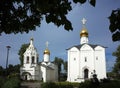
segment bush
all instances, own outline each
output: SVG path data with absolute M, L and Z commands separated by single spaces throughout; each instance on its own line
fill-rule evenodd
M 100 87 L 101 86 L 103 88 L 120 88 L 120 81 L 118 80 L 110 80 L 112 81 L 101 83 Z
M 51 82 L 45 82 L 47 83 L 43 83 L 41 86 L 41 88 L 73 88 L 73 85 L 76 85 L 74 83 L 64 82 L 55 82 L 57 83 Z
M 88 81 L 82 82 L 80 83 L 79 88 L 92 88 L 90 87 L 91 85 L 91 81 L 86 80 Z
M 19 78 L 18 78 L 14 77 L 16 78 L 11 78 L 6 81 L 1 88 L 20 88 L 20 82 Z
M 52 82 L 45 82 L 47 83 L 42 83 L 41 86 L 41 88 L 57 88 L 56 84 Z
M 2 87 L 2 86 L 5 82 L 5 77 L 0 77 L 0 88 Z
M 73 87 L 72 83 L 66 82 L 58 82 L 60 83 L 56 83 L 57 87 L 58 88 L 73 88 Z

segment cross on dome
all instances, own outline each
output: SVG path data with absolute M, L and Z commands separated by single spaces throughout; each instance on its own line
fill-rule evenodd
M 46 44 L 46 48 L 48 48 L 49 42 L 47 40 Z
M 87 20 L 84 18 L 82 19 L 82 23 L 84 26 Z

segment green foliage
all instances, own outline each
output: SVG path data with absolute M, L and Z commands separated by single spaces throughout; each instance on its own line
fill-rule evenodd
M 41 86 L 41 88 L 73 88 L 73 85 L 77 87 L 76 85 L 78 85 L 78 83 L 74 84 L 76 83 L 63 82 L 56 82 L 58 83 L 50 82 L 46 82 L 48 83 L 43 83 Z
M 110 24 L 109 29 L 111 31 L 112 35 L 112 40 L 115 41 L 120 41 L 120 9 L 116 9 L 118 10 L 113 10 L 110 16 L 109 17 Z
M 58 67 L 58 80 L 61 81 L 65 81 L 67 78 L 67 73 L 66 75 L 67 69 L 67 61 L 65 61 L 61 58 L 55 57 L 53 63 L 55 63 Z M 62 74 L 62 70 L 65 70 L 63 73 Z M 63 69 L 61 67 L 63 64 Z
M 84 81 L 86 82 L 81 82 L 79 86 L 79 88 L 89 88 L 91 85 L 91 81 Z
M 95 7 L 96 3 L 96 0 L 9 0 L 1 0 L 0 3 L 0 34 L 4 32 L 4 33 L 8 34 L 13 33 L 21 33 L 25 32 L 27 33 L 31 30 L 35 30 L 36 28 L 36 26 L 40 26 L 41 22 L 43 19 L 43 17 L 46 21 L 46 23 L 53 23 L 57 26 L 64 26 L 65 30 L 70 31 L 68 30 L 73 30 L 73 28 L 71 22 L 67 19 L 66 15 L 72 10 L 71 2 L 83 4 L 87 2 L 88 1 L 90 4 L 91 5 Z M 109 16 L 110 25 L 109 27 L 110 32 L 111 30 L 112 36 L 112 40 L 115 41 L 120 41 L 120 9 L 117 9 L 112 11 L 111 16 Z
M 101 85 L 98 85 L 98 86 L 94 84 L 90 81 L 87 81 L 80 83 L 79 88 L 119 88 L 120 86 L 120 80 L 113 80 L 109 81 L 104 81 L 99 84 Z
M 84 4 L 87 0 L 73 0 L 74 3 L 77 3 Z M 95 7 L 96 1 L 97 0 L 88 0 L 90 4 Z
M 5 78 L 0 76 L 0 88 L 2 87 L 2 86 L 5 82 Z
M 11 76 L 14 75 L 12 76 L 19 74 L 20 72 L 20 65 L 19 64 L 14 66 L 10 64 L 8 68 L 6 69 L 5 69 L 7 73 L 6 76 Z
M 15 65 L 14 67 L 13 65 L 9 65 L 9 67 L 7 69 L 5 69 L 0 66 L 0 68 L 2 68 L 0 72 L 1 74 L 0 74 L 0 88 L 20 88 L 20 79 L 19 79 L 19 67 L 20 67 L 20 65 Z M 1 72 L 3 72 L 2 74 Z M 6 72 L 8 73 L 6 74 Z M 3 74 L 3 73 L 5 73 Z
M 18 53 L 19 57 L 19 59 L 22 66 L 23 64 L 23 55 L 29 45 L 30 44 L 24 44 L 22 45 L 21 46 L 21 47 Z
M 67 72 L 67 66 L 68 62 L 66 61 L 64 61 L 63 65 L 64 63 L 64 68 Z
M 113 72 L 116 74 L 117 78 L 120 78 L 120 45 L 119 45 L 116 50 L 117 51 L 113 52 L 113 56 L 117 57 L 116 58 L 116 63 L 115 63 L 113 68 Z
M 110 82 L 102 83 L 101 83 L 100 87 L 97 88 L 120 88 L 120 80 L 111 80 Z
M 57 64 L 58 68 L 58 80 L 60 80 L 60 78 L 61 66 L 63 63 L 64 62 L 63 59 L 56 57 L 55 57 L 53 62 L 56 64 Z
M 0 67 L 0 76 L 3 76 L 5 72 L 4 68 L 1 66 Z
M 3 32 L 7 34 L 14 33 L 16 33 L 15 34 L 20 32 L 21 33 L 25 32 L 27 33 L 31 30 L 35 30 L 36 25 L 37 26 L 40 26 L 42 20 L 43 20 L 44 17 L 46 21 L 46 23 L 53 23 L 58 27 L 62 25 L 67 30 L 73 30 L 71 22 L 67 19 L 66 14 L 67 16 L 68 12 L 72 10 L 71 2 L 72 2 L 73 1 L 68 0 L 8 0 L 1 0 L 0 5 L 0 30 L 0 34 Z M 78 3 L 84 4 L 87 0 L 72 0 L 74 1 L 73 2 Z M 95 1 L 97 0 L 88 0 L 91 5 L 94 6 L 95 6 Z
M 7 81 L 3 84 L 1 88 L 20 88 L 20 82 L 19 78 L 15 78 L 17 77 L 13 78 L 7 79 Z
M 56 84 L 52 82 L 45 82 L 47 83 L 42 83 L 41 86 L 41 88 L 57 88 Z

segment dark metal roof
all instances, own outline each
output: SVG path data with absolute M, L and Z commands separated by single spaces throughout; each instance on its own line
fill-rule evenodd
M 40 65 L 44 67 L 47 69 L 55 70 L 51 67 L 43 64 L 42 64 Z
M 65 50 L 68 50 L 74 47 L 77 47 L 75 48 L 79 49 L 84 45 L 86 44 L 85 42 L 85 44 L 77 45 L 75 45 Z M 108 48 L 100 45 L 98 45 L 88 44 L 87 45 L 91 46 L 92 49 L 93 47 L 93 49 L 98 46 L 100 46 L 104 48 Z

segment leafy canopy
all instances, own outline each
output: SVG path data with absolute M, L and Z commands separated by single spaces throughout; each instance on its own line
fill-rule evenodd
M 18 53 L 21 66 L 22 64 L 23 66 L 23 57 L 24 59 L 23 55 L 27 48 L 28 48 L 29 44 L 22 44 L 20 49 Z
M 20 32 L 21 33 L 25 32 L 27 33 L 31 30 L 35 30 L 36 25 L 37 26 L 40 26 L 42 20 L 43 20 L 44 17 L 47 23 L 51 23 L 51 22 L 55 24 L 55 25 L 59 27 L 59 26 L 63 25 L 66 31 L 67 30 L 73 30 L 71 22 L 67 19 L 66 14 L 67 16 L 68 12 L 72 10 L 71 1 L 72 3 L 72 1 L 68 0 L 1 0 L 0 3 L 0 35 L 3 32 L 7 34 L 14 33 L 16 33 L 15 34 Z M 72 0 L 76 3 L 80 3 L 82 4 L 86 2 L 88 0 Z M 94 6 L 95 6 L 95 1 L 97 0 L 89 0 L 90 4 Z
M 116 58 L 116 63 L 114 64 L 113 71 L 115 73 L 118 75 L 120 75 L 120 44 L 114 53 L 113 51 L 113 56 L 117 57 Z
M 110 24 L 109 28 L 112 34 L 112 40 L 115 41 L 120 41 L 120 9 L 116 9 L 118 10 L 113 10 L 110 16 L 109 17 Z
M 45 19 L 46 21 L 46 23 L 53 23 L 57 26 L 64 26 L 64 29 L 68 31 L 73 29 L 71 22 L 68 20 L 66 16 L 72 9 L 71 3 L 78 3 L 83 4 L 87 2 L 88 1 L 91 5 L 95 7 L 96 1 L 97 0 L 1 0 L 0 3 L 0 34 L 4 32 L 4 33 L 8 34 L 13 33 L 21 33 L 25 32 L 27 33 L 32 30 L 35 30 L 36 28 L 36 26 L 40 26 L 42 20 Z M 113 41 L 119 41 L 120 39 L 120 9 L 117 9 L 112 11 L 111 16 L 109 16 L 110 25 L 109 28 L 112 34 L 112 37 Z

